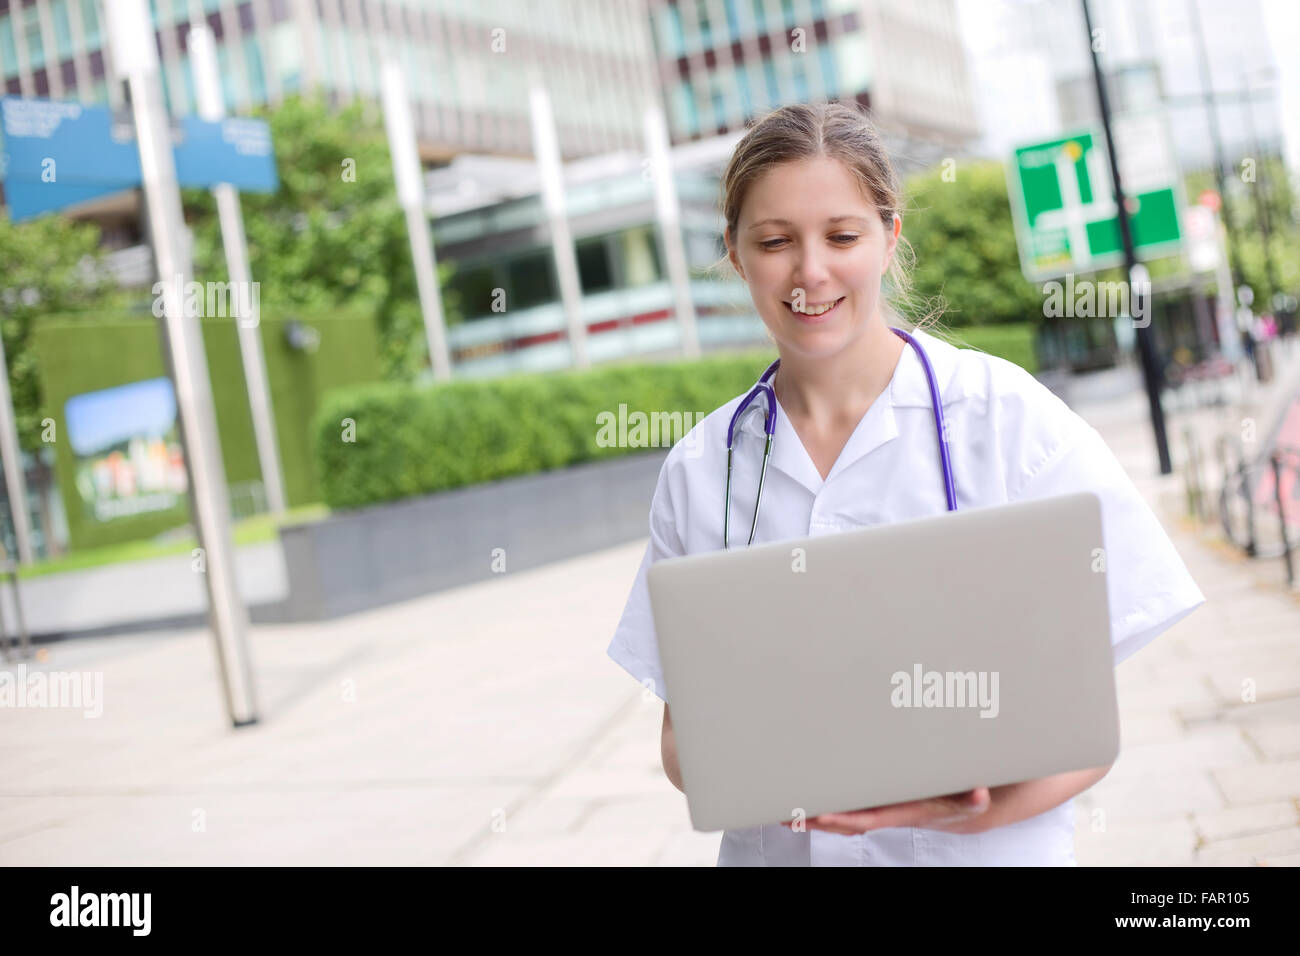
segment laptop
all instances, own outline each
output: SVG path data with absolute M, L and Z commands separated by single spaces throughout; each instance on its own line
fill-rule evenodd
M 660 560 L 648 569 L 648 586 L 683 782 L 694 830 L 731 830 L 960 792 L 1112 763 L 1120 746 L 1099 498 L 1084 492 L 942 514 L 863 529 Z

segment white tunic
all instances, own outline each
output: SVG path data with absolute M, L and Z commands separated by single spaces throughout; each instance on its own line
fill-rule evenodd
M 960 349 L 923 331 L 914 331 L 934 369 L 946 417 L 958 510 L 1088 490 L 1100 496 L 1114 658 L 1116 665 L 1206 601 L 1161 526 L 1098 433 L 1033 376 L 1011 362 L 969 349 Z M 897 522 L 947 511 L 933 410 L 924 369 L 912 345 L 906 344 L 889 385 L 867 410 L 824 481 L 780 406 L 754 544 Z M 979 834 L 962 835 L 921 828 L 889 828 L 851 836 L 815 830 L 796 833 L 778 823 L 723 833 L 717 865 L 1075 865 L 1073 800 L 1037 816 Z M 707 416 L 671 450 L 662 467 L 650 508 L 650 541 L 607 654 L 642 683 L 650 678 L 659 697 L 667 701 L 646 581 L 648 564 L 661 558 L 722 549 L 727 426 L 742 394 Z M 761 412 L 752 412 L 738 422 L 733 471 L 731 547 L 746 546 L 764 441 Z

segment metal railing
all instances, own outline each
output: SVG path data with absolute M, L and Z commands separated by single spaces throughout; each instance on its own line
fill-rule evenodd
M 1189 427 L 1184 433 L 1187 452 L 1184 474 L 1188 512 L 1206 524 L 1210 519 L 1209 511 L 1212 506 L 1226 539 L 1250 558 L 1264 560 L 1283 558 L 1288 587 L 1295 585 L 1295 553 L 1300 547 L 1300 448 L 1284 444 L 1252 457 L 1241 443 L 1220 436 L 1215 446 L 1221 481 L 1219 494 L 1212 502 L 1205 493 L 1204 460 L 1194 431 Z

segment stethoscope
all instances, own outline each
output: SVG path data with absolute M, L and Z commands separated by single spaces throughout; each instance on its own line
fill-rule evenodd
M 767 369 L 733 414 L 727 431 L 727 460 L 726 499 L 724 517 L 724 549 L 729 548 L 729 529 L 734 435 L 737 422 L 760 393 L 766 398 L 767 410 L 765 421 L 766 441 L 748 544 L 752 544 L 756 528 L 763 490 L 764 479 L 774 439 L 777 403 L 773 387 L 767 382 L 779 368 L 780 360 L 776 359 Z M 892 331 L 914 347 L 922 363 L 928 380 L 939 443 L 939 449 L 944 479 L 948 511 L 957 511 L 956 495 L 947 440 L 944 436 L 945 428 L 941 402 L 935 376 L 928 357 L 919 342 L 905 331 L 895 327 Z

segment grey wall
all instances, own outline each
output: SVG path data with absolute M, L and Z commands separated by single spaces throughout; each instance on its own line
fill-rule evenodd
M 506 571 L 512 573 L 648 536 L 649 503 L 667 450 L 654 451 L 337 513 L 322 521 L 280 529 L 289 589 L 282 620 L 298 621 L 330 618 L 493 577 L 493 549 L 503 548 Z

